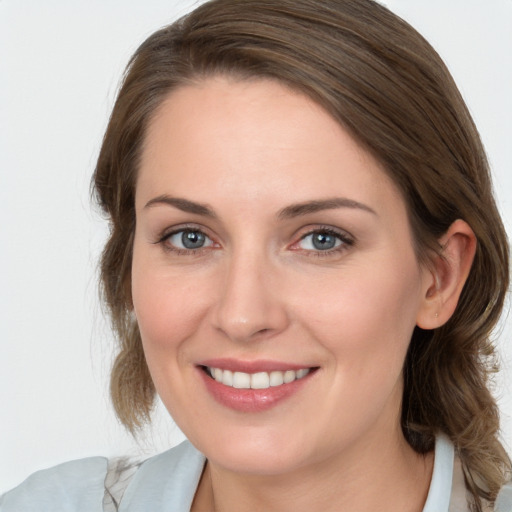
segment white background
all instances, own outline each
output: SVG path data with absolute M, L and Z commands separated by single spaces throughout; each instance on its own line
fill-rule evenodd
M 98 256 L 106 231 L 105 222 L 90 204 L 89 183 L 100 143 L 122 71 L 132 53 L 144 38 L 197 3 L 190 0 L 129 1 L 125 0 L 0 0 L 0 492 L 12 487 L 33 471 L 71 459 L 91 455 L 148 454 L 176 443 L 182 435 L 161 410 L 155 427 L 137 444 L 116 421 L 108 400 L 107 377 L 111 359 L 111 336 L 97 300 L 96 271 Z M 512 229 L 512 0 L 389 0 L 385 3 L 421 31 L 447 62 L 468 103 L 486 144 L 494 173 L 498 199 L 509 233 Z M 512 448 L 512 319 L 504 319 L 502 332 L 497 335 L 504 371 L 498 379 L 497 391 L 503 415 L 503 437 Z

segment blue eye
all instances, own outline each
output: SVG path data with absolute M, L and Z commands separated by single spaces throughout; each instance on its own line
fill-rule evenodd
M 173 246 L 178 249 L 193 250 L 201 249 L 207 247 L 213 246 L 213 241 L 202 232 L 198 230 L 187 229 L 185 230 L 181 230 L 172 234 L 167 237 L 167 241 Z
M 316 231 L 308 234 L 301 239 L 298 245 L 302 249 L 310 251 L 327 251 L 335 249 L 345 243 L 349 245 L 350 241 L 346 240 L 339 234 L 328 231 L 322 230 L 320 231 Z

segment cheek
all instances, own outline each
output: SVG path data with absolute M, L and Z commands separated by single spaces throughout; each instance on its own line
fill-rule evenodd
M 421 274 L 415 261 L 399 266 L 391 261 L 387 264 L 380 258 L 380 264 L 368 265 L 341 273 L 338 278 L 329 280 L 314 286 L 301 302 L 302 317 L 306 319 L 313 334 L 335 358 L 337 365 L 347 369 L 347 374 L 354 375 L 355 371 L 362 375 L 384 373 L 386 365 L 399 375 L 415 324 L 421 297 Z
M 153 357 L 177 347 L 181 340 L 187 339 L 195 330 L 208 307 L 211 297 L 209 282 L 196 276 L 188 278 L 187 272 L 178 272 L 160 263 L 156 263 L 142 252 L 135 249 L 132 268 L 132 294 L 134 310 L 141 334 L 145 352 L 149 363 Z

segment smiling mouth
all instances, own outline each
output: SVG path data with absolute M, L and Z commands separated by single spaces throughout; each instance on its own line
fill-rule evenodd
M 229 387 L 237 389 L 267 389 L 273 387 L 281 386 L 284 384 L 288 384 L 305 377 L 318 368 L 305 368 L 296 370 L 276 371 L 249 373 L 234 371 L 208 366 L 203 366 L 202 368 L 206 374 L 217 382 Z

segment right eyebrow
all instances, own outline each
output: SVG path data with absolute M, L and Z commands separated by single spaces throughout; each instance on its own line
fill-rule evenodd
M 372 214 L 377 215 L 373 209 L 366 205 L 357 201 L 346 198 L 337 197 L 327 199 L 307 201 L 308 202 L 293 204 L 286 207 L 279 212 L 278 217 L 280 219 L 287 219 L 310 214 L 325 210 L 344 208 L 358 209 Z
M 195 202 L 182 198 L 175 197 L 164 194 L 156 197 L 150 200 L 145 204 L 144 208 L 150 208 L 159 205 L 166 205 L 171 206 L 188 213 L 199 215 L 212 218 L 216 218 L 216 215 L 210 207 L 204 204 Z

